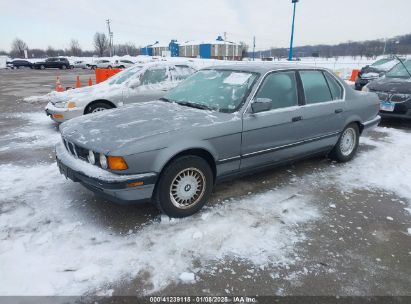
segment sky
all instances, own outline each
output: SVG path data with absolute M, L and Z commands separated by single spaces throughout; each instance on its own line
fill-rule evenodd
M 93 49 L 93 37 L 96 31 L 107 33 L 106 19 L 110 19 L 115 43 L 133 42 L 138 47 L 159 41 L 167 44 L 172 38 L 182 42 L 189 40 L 211 40 L 227 32 L 227 40 L 238 42 L 243 41 L 252 46 L 253 36 L 256 36 L 256 51 L 273 47 L 289 47 L 292 13 L 291 0 L 126 0 L 119 1 L 95 0 L 43 0 L 39 1 L 21 0 L 0 0 L 0 50 L 9 51 L 13 40 L 18 37 L 24 40 L 30 48 L 68 48 L 71 39 L 77 39 L 83 49 Z M 294 45 L 321 44 L 336 44 L 341 42 L 377 39 L 411 33 L 409 22 L 411 7 L 411 0 L 301 0 L 297 5 L 296 16 Z

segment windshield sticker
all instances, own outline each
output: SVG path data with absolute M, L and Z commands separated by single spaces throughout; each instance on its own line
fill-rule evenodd
M 247 82 L 251 75 L 252 74 L 241 73 L 237 73 L 233 72 L 223 81 L 225 84 L 236 85 L 243 85 Z

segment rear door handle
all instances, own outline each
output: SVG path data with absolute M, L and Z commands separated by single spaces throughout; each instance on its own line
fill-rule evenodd
M 343 109 L 341 108 L 337 109 L 336 108 L 335 113 L 339 114 L 337 113 L 342 113 L 343 111 Z
M 292 122 L 296 122 L 301 120 L 304 118 L 301 116 L 296 116 L 298 117 L 293 117 L 292 120 Z

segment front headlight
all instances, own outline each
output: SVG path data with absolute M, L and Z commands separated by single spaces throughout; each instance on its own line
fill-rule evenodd
M 95 156 L 93 151 L 89 150 L 89 152 L 87 158 L 90 164 L 94 165 L 95 163 Z
M 362 90 L 364 92 L 370 92 L 370 91 L 367 85 L 363 87 Z
M 100 161 L 100 165 L 103 169 L 107 169 L 108 167 L 107 159 L 105 155 L 104 154 L 100 154 L 99 161 Z
M 76 103 L 72 101 L 62 101 L 60 102 L 56 102 L 54 105 L 55 107 L 60 108 L 67 108 L 69 109 L 74 108 L 76 107 Z
M 67 104 L 67 101 L 62 101 L 61 102 L 57 102 L 53 105 L 57 108 L 66 108 Z

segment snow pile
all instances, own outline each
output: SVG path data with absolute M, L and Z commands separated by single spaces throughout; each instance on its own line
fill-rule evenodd
M 377 148 L 366 152 L 359 153 L 357 157 L 352 161 L 347 163 L 343 166 L 343 170 L 337 172 L 333 172 L 331 178 L 341 186 L 349 189 L 364 188 L 371 190 L 377 188 L 396 193 L 396 194 L 408 199 L 411 205 L 411 161 L 407 156 L 411 148 L 410 134 L 401 130 L 390 128 L 378 128 L 377 131 L 383 136 L 377 140 L 370 139 L 369 137 L 362 137 L 360 142 Z
M 97 226 L 86 219 L 81 221 L 81 203 L 70 198 L 76 192 L 82 191 L 81 186 L 68 182 L 59 174 L 55 164 L 26 167 L 7 165 L 0 166 L 0 205 L 2 212 L 0 216 L 0 295 L 76 295 L 89 292 L 98 293 L 110 283 L 115 283 L 122 279 L 132 279 L 144 272 L 149 272 L 147 291 L 159 290 L 172 282 L 193 282 L 196 274 L 208 270 L 207 264 L 227 258 L 246 260 L 257 265 L 293 263 L 294 257 L 290 256 L 296 243 L 304 240 L 303 224 L 318 217 L 318 211 L 310 206 L 308 199 L 294 194 L 299 190 L 290 188 L 279 191 L 272 191 L 236 201 L 226 202 L 222 205 L 206 210 L 190 218 L 179 220 L 170 220 L 164 216 L 160 222 L 150 223 L 133 234 L 117 235 L 107 227 Z
M 50 147 L 56 144 L 60 136 L 56 126 L 44 112 L 34 112 L 30 113 L 4 114 L 4 119 L 21 119 L 28 122 L 17 128 L 13 129 L 13 132 L 7 134 L 0 139 L 0 152 L 13 150 L 26 149 L 41 147 Z

